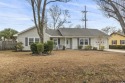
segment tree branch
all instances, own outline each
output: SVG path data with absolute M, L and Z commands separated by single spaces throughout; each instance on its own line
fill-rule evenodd
M 54 1 L 50 1 L 45 4 L 48 4 L 54 2 L 69 2 L 71 0 L 52 0 Z

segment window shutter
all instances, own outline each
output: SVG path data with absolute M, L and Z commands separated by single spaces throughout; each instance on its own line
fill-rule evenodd
M 25 41 L 25 46 L 28 46 L 28 38 L 26 36 Z
M 89 38 L 89 45 L 91 45 L 91 38 Z
M 79 38 L 77 38 L 77 44 L 79 47 Z
M 116 46 L 117 44 L 117 39 L 116 41 Z

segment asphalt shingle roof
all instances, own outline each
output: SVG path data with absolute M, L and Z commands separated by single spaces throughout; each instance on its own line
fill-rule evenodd
M 47 28 L 46 33 L 47 33 L 52 36 L 62 36 L 60 32 L 58 31 L 60 30 L 48 29 Z
M 53 36 L 108 36 L 108 35 L 104 33 L 99 30 L 95 29 L 90 29 L 76 28 L 61 28 L 57 30 L 48 29 L 46 32 L 50 35 Z
M 61 28 L 56 30 L 52 29 L 46 29 L 46 31 L 49 35 L 54 36 L 68 36 L 71 37 L 69 36 L 73 37 L 71 36 L 75 37 L 79 37 L 77 36 L 81 37 L 92 36 L 97 36 L 95 37 L 100 36 L 108 36 L 108 35 L 97 29 L 91 29 L 77 28 Z M 36 27 L 32 27 L 19 33 L 18 34 L 18 35 L 30 30 L 35 28 Z

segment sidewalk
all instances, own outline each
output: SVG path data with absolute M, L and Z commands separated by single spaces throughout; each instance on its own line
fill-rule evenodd
M 104 49 L 104 51 L 114 52 L 125 53 L 125 50 L 113 49 Z

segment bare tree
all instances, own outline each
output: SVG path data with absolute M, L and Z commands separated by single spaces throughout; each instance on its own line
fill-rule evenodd
M 49 8 L 49 12 L 50 16 L 52 19 L 52 26 L 55 30 L 56 29 L 60 28 L 64 26 L 64 24 L 68 23 L 70 22 L 66 19 L 70 18 L 69 11 L 67 10 L 60 10 L 62 9 L 58 7 L 60 6 L 55 5 L 51 5 L 53 6 Z
M 31 4 L 33 15 L 35 26 L 37 29 L 38 34 L 40 38 L 41 42 L 44 42 L 44 33 L 45 29 L 44 31 L 45 26 L 44 28 L 45 24 L 45 16 L 46 8 L 47 4 L 54 2 L 68 2 L 71 0 L 26 0 Z
M 120 24 L 124 33 L 125 33 L 125 0 L 95 0 L 100 7 L 102 11 L 107 17 L 111 17 L 117 20 Z
M 73 26 L 73 24 L 71 24 L 67 27 L 70 28 L 74 27 Z
M 118 28 L 117 33 L 124 34 L 122 30 L 120 28 L 119 30 Z
M 101 29 L 101 31 L 102 31 L 107 34 L 110 35 L 110 34 L 115 32 L 116 33 L 124 34 L 122 33 L 124 32 L 120 29 L 115 28 L 117 27 L 108 26 L 106 27 Z
M 106 27 L 101 29 L 101 31 L 102 31 L 107 34 L 110 34 L 114 32 L 118 32 L 117 31 L 116 27 L 108 26 Z
M 79 24 L 74 27 L 75 28 L 81 28 L 83 27 Z

